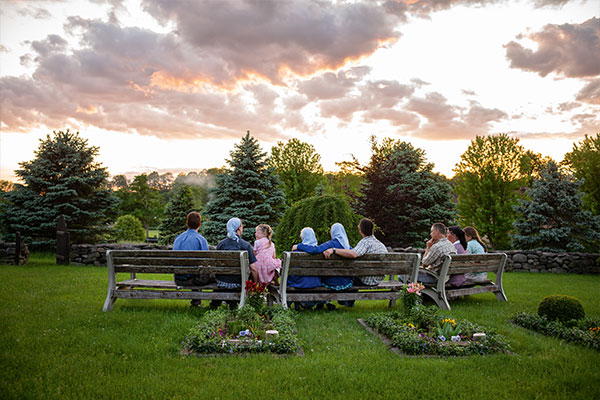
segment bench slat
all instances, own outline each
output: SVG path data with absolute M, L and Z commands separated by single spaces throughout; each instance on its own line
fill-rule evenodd
M 215 273 L 227 275 L 240 275 L 240 269 L 239 265 L 236 267 L 201 267 L 201 269 L 194 267 L 164 266 L 140 265 L 118 265 L 114 267 L 115 272 L 138 273 L 172 274 L 196 274 L 200 273 L 207 274 Z
M 237 266 L 239 269 L 239 255 L 237 255 L 237 259 L 217 259 L 219 260 L 208 258 L 166 258 L 136 257 L 138 258 L 130 257 L 115 257 L 113 258 L 115 266 L 120 265 L 137 265 L 174 266 L 174 265 L 181 266 L 205 266 L 226 267 Z
M 140 257 L 153 258 L 171 258 L 169 259 L 184 258 L 211 259 L 231 259 L 240 256 L 240 251 L 209 250 L 207 251 L 190 251 L 168 250 L 110 250 L 114 258 L 123 257 L 131 257 L 136 258 Z
M 386 300 L 397 299 L 399 292 L 381 291 L 377 292 L 335 292 L 323 293 L 319 292 L 315 293 L 309 292 L 287 292 L 287 301 L 328 301 L 367 300 Z
M 452 298 L 467 295 L 482 293 L 489 292 L 493 292 L 498 290 L 498 287 L 494 284 L 488 284 L 486 285 L 461 289 L 454 289 L 447 291 L 447 297 Z
M 241 297 L 240 292 L 217 292 L 182 291 L 174 290 L 170 291 L 148 290 L 124 290 L 123 289 L 115 291 L 114 295 L 116 298 L 135 299 L 183 299 L 187 300 L 196 299 L 219 300 L 240 300 Z

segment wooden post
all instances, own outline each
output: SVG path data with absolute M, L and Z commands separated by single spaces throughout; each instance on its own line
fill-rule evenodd
M 21 236 L 20 232 L 16 232 L 15 239 L 15 265 L 18 266 L 20 265 L 21 247 Z
M 60 215 L 57 225 L 56 238 L 56 263 L 60 265 L 68 265 L 70 262 L 70 233 L 68 232 L 65 220 L 64 215 Z

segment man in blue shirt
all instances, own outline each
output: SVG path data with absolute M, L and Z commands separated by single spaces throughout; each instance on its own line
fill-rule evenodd
M 177 236 L 174 242 L 173 250 L 208 250 L 208 245 L 206 239 L 197 232 L 201 225 L 201 215 L 197 212 L 193 211 L 188 214 L 186 219 L 186 223 L 188 230 Z M 179 286 L 201 286 L 214 281 L 214 277 L 209 274 L 175 274 L 174 277 L 175 283 Z M 192 300 L 191 305 L 201 305 L 201 300 Z

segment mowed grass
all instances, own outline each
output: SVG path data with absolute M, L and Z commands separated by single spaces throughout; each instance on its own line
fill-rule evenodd
M 504 281 L 509 303 L 498 302 L 493 294 L 474 295 L 451 303 L 453 310 L 443 313 L 497 329 L 510 341 L 514 354 L 457 358 L 432 358 L 402 357 L 393 353 L 378 339 L 359 326 L 356 319 L 374 312 L 387 311 L 387 302 L 358 302 L 352 310 L 340 306 L 336 311 L 302 312 L 297 314 L 297 327 L 305 357 L 274 357 L 270 355 L 207 357 L 183 357 L 179 355 L 181 341 L 206 309 L 190 309 L 187 301 L 149 300 L 117 300 L 113 312 L 101 312 L 106 293 L 107 273 L 103 267 L 56 266 L 52 255 L 35 255 L 27 266 L 0 266 L 1 299 L 0 320 L 0 397 L 6 399 L 42 398 L 71 399 L 165 399 L 248 399 L 301 399 L 442 398 L 447 399 L 600 398 L 600 353 L 536 334 L 510 324 L 510 317 L 520 311 L 534 312 L 540 299 L 551 294 L 573 295 L 580 299 L 588 315 L 600 319 L 600 276 L 506 273 Z

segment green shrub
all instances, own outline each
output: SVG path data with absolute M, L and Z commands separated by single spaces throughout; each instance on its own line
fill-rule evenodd
M 113 236 L 116 241 L 137 242 L 142 242 L 145 240 L 146 234 L 141 222 L 139 219 L 132 215 L 124 215 L 119 217 L 114 225 L 113 230 Z
M 357 226 L 360 220 L 360 216 L 354 213 L 346 201 L 343 197 L 328 195 L 307 198 L 296 203 L 287 209 L 276 230 L 276 234 L 274 239 L 277 245 L 277 249 L 281 251 L 289 251 L 293 245 L 300 242 L 300 232 L 303 227 L 311 227 L 315 232 L 318 242 L 321 243 L 331 240 L 330 229 L 332 224 L 339 222 L 345 227 L 350 244 L 355 245 L 360 239 L 360 235 L 358 231 Z
M 561 322 L 566 322 L 572 320 L 579 320 L 585 317 L 585 313 L 583 307 L 578 299 L 564 295 L 554 295 L 543 298 L 538 307 L 538 315 L 543 316 L 552 321 L 557 320 Z

